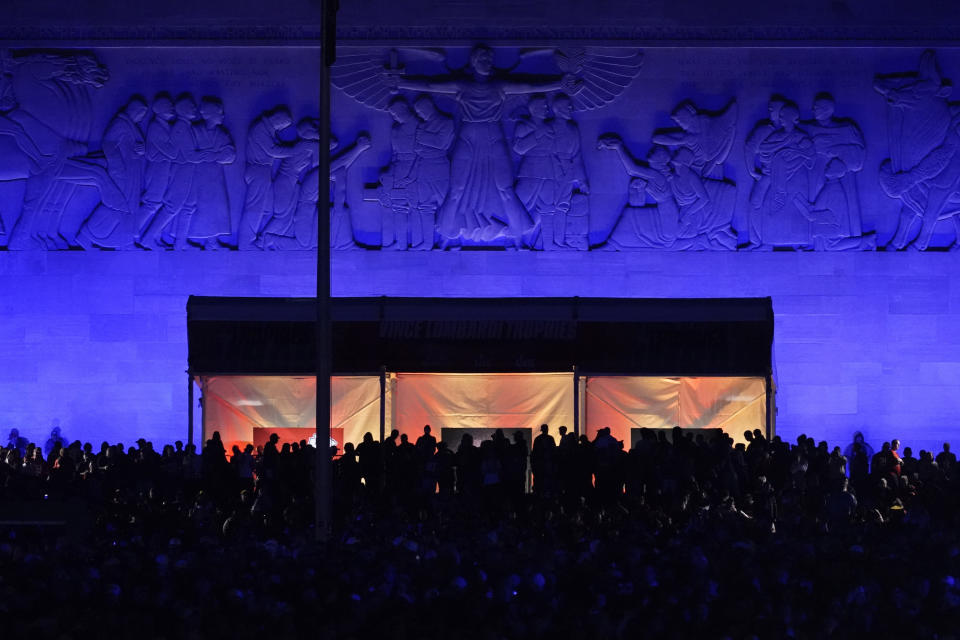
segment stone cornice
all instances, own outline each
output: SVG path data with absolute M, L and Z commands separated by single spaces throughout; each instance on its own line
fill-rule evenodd
M 815 26 L 678 26 L 582 25 L 558 26 L 516 25 L 511 26 L 453 25 L 425 25 L 417 26 L 340 24 L 337 29 L 338 39 L 343 44 L 377 41 L 456 42 L 494 41 L 507 42 L 573 40 L 605 42 L 616 41 L 668 45 L 687 44 L 850 46 L 922 46 L 960 44 L 960 23 L 931 26 Z M 105 45 L 252 44 L 277 45 L 308 44 L 318 42 L 321 33 L 318 25 L 222 26 L 100 26 L 12 25 L 0 25 L 0 39 L 7 47 L 39 43 L 63 46 L 101 44 Z

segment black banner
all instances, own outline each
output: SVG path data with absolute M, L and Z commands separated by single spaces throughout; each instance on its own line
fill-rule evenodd
M 769 299 L 646 300 L 570 299 L 334 299 L 332 360 L 334 373 L 374 373 L 384 366 L 391 372 L 526 372 L 568 371 L 576 364 L 583 372 L 621 374 L 670 375 L 765 375 L 769 372 L 774 321 Z M 188 308 L 190 368 L 194 373 L 271 373 L 306 374 L 315 371 L 314 325 L 315 309 L 313 300 L 191 298 Z

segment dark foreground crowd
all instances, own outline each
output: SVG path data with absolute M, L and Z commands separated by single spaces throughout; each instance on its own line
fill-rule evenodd
M 748 432 L 746 447 L 727 438 L 645 432 L 628 452 L 604 429 L 592 440 L 569 433 L 553 436 L 545 426 L 533 443 L 500 434 L 476 446 L 466 435 L 455 451 L 426 432 L 412 444 L 396 433 L 382 443 L 369 436 L 355 447 L 348 443 L 333 462 L 335 501 L 331 542 L 314 542 L 313 493 L 316 451 L 305 442 L 226 451 L 218 435 L 198 451 L 179 442 L 157 450 L 143 439 L 134 446 L 64 443 L 56 433 L 44 446 L 33 446 L 14 434 L 0 453 L 0 612 L 4 638 L 229 639 L 293 638 L 380 639 L 699 638 L 960 638 L 960 468 L 949 448 L 917 455 L 894 440 L 875 452 L 859 437 L 844 451 L 802 436 L 793 444 Z

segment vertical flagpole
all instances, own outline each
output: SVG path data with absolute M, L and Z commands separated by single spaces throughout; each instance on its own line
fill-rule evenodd
M 315 529 L 317 542 L 326 542 L 331 534 L 332 514 L 332 465 L 329 453 L 331 399 L 330 394 L 332 369 L 330 299 L 330 182 L 329 178 L 330 102 L 330 68 L 335 58 L 335 19 L 338 0 L 321 0 L 321 53 L 319 103 L 320 128 L 318 222 L 316 321 L 316 438 L 315 493 Z

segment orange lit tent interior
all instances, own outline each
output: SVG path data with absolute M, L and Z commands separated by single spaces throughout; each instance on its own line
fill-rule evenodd
M 331 438 L 341 450 L 344 442 L 359 443 L 366 431 L 379 439 L 396 429 L 415 441 L 427 424 L 455 449 L 465 429 L 482 437 L 499 428 L 509 435 L 522 429 L 529 444 L 544 422 L 555 435 L 560 424 L 591 438 L 604 426 L 629 449 L 641 428 L 722 430 L 741 442 L 743 430 L 759 428 L 772 436 L 775 415 L 772 359 L 773 315 L 770 299 L 562 299 L 336 298 L 331 301 L 332 334 Z M 195 384 L 203 395 L 202 439 L 218 430 L 229 452 L 232 445 L 261 444 L 274 432 L 285 442 L 310 440 L 315 430 L 315 303 L 313 299 L 191 297 L 188 303 L 189 370 L 191 397 Z

